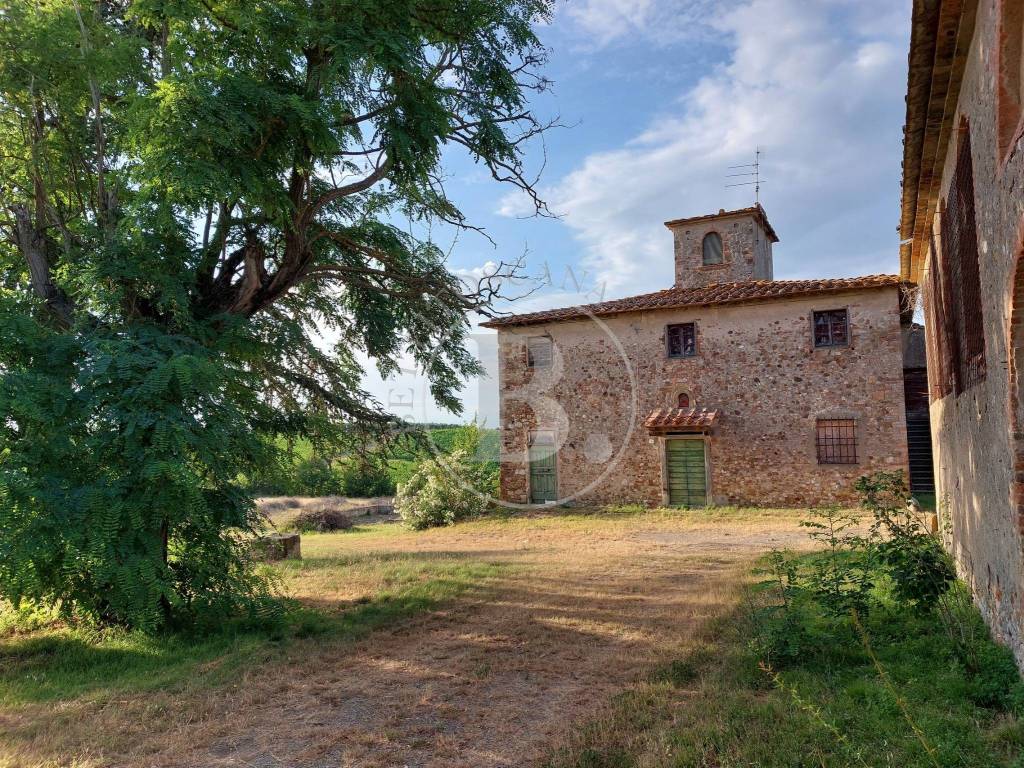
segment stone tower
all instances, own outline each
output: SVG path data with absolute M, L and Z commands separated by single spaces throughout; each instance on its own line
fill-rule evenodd
M 772 243 L 779 241 L 763 209 L 758 203 L 753 207 L 730 211 L 721 210 L 716 214 L 706 215 L 669 221 L 664 224 L 673 232 L 675 261 L 675 288 L 700 288 L 715 284 L 773 279 Z

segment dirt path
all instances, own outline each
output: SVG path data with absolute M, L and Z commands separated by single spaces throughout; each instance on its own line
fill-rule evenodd
M 772 547 L 801 546 L 805 539 L 791 515 L 768 520 L 705 524 L 638 519 L 628 525 L 530 526 L 433 533 L 429 536 L 358 540 L 353 549 L 459 553 L 511 564 L 515 569 L 489 592 L 470 595 L 443 611 L 428 613 L 355 644 L 319 646 L 315 657 L 249 670 L 234 685 L 190 697 L 187 707 L 142 696 L 89 713 L 97 727 L 120 728 L 130 745 L 117 758 L 108 754 L 95 764 L 133 766 L 245 766 L 249 768 L 314 768 L 340 766 L 493 768 L 529 765 L 545 754 L 577 719 L 587 717 L 645 670 L 685 648 L 702 622 L 728 609 L 736 599 L 736 586 L 753 556 Z

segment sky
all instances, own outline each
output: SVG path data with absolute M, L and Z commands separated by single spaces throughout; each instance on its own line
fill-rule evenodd
M 543 170 L 538 187 L 556 218 L 532 218 L 525 195 L 493 180 L 469 159 L 453 151 L 446 157 L 447 191 L 474 225 L 483 227 L 490 239 L 474 233 L 436 232 L 434 237 L 450 254 L 450 269 L 470 279 L 499 262 L 523 258 L 530 283 L 507 288 L 511 294 L 533 293 L 501 308 L 516 313 L 622 297 L 670 287 L 673 281 L 672 238 L 663 221 L 748 206 L 754 202 L 753 187 L 726 188 L 733 166 L 753 162 L 756 147 L 761 149 L 761 201 L 781 241 L 774 246 L 775 279 L 834 277 L 897 272 L 900 169 L 911 1 L 907 0 L 569 0 L 558 5 L 552 22 L 536 29 L 550 56 L 543 73 L 554 82 L 551 91 L 533 100 L 531 107 L 540 119 L 556 118 L 567 127 L 554 129 L 529 148 L 531 169 Z M 392 412 L 414 421 L 463 422 L 474 419 L 493 427 L 497 419 L 497 374 L 466 382 L 461 416 L 442 411 L 430 400 L 423 378 L 411 371 L 385 381 L 369 365 L 363 386 Z M 493 332 L 477 328 L 471 350 L 494 372 Z

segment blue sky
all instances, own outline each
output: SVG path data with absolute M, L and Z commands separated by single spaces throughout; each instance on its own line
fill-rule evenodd
M 559 4 L 553 22 L 537 29 L 551 56 L 545 71 L 554 87 L 532 105 L 540 118 L 558 117 L 569 127 L 551 131 L 530 150 L 534 169 L 547 157 L 539 188 L 558 219 L 523 218 L 528 202 L 458 153 L 449 155 L 447 190 L 474 224 L 485 228 L 494 243 L 479 235 L 435 231 L 434 236 L 451 253 L 450 268 L 468 276 L 526 253 L 526 272 L 546 284 L 511 309 L 520 312 L 658 290 L 672 284 L 672 238 L 662 221 L 752 204 L 752 188 L 726 189 L 728 166 L 752 162 L 755 146 L 763 150 L 761 200 L 781 240 L 774 248 L 776 280 L 897 272 L 899 189 L 910 0 L 571 0 Z M 417 421 L 459 421 L 435 407 L 415 373 L 384 382 L 369 367 L 364 386 L 394 412 Z M 493 377 L 466 383 L 464 418 L 496 419 L 496 382 Z M 492 361 L 489 339 L 482 339 L 479 352 L 486 365 Z

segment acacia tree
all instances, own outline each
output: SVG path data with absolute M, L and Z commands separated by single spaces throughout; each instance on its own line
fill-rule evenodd
M 530 91 L 544 90 L 543 54 L 532 28 L 551 12 L 545 0 L 0 0 L 0 433 L 0 596 L 41 601 L 103 620 L 154 629 L 176 616 L 223 615 L 260 594 L 261 585 L 246 566 L 238 540 L 259 521 L 239 478 L 276 459 L 271 435 L 329 439 L 388 430 L 394 420 L 361 389 L 357 352 L 366 353 L 387 376 L 406 352 L 423 367 L 436 401 L 454 410 L 459 382 L 479 369 L 464 347 L 468 311 L 486 311 L 498 286 L 490 278 L 469 289 L 446 268 L 444 255 L 423 233 L 434 221 L 470 227 L 442 185 L 444 151 L 465 150 L 497 180 L 519 186 L 542 208 L 523 165 L 522 143 L 544 129 L 526 105 Z M 325 350 L 323 336 L 339 340 Z

